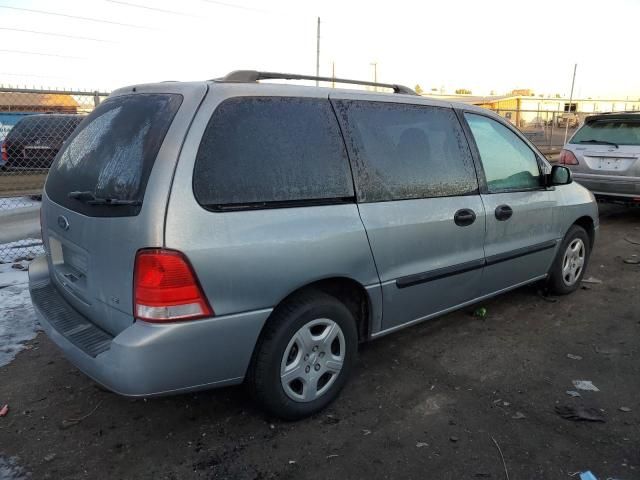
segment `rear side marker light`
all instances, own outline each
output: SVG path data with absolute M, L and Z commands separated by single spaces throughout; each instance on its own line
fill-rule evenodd
M 134 274 L 134 314 L 137 319 L 148 322 L 166 322 L 190 320 L 208 317 L 212 317 L 214 313 L 202 289 L 188 260 L 181 252 L 163 249 L 143 249 L 136 254 Z
M 578 165 L 579 163 L 576 157 L 572 151 L 562 149 L 560 153 L 559 162 L 557 163 L 564 165 Z

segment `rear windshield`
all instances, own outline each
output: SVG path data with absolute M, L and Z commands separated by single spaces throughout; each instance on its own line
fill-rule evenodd
M 614 143 L 618 145 L 640 145 L 640 118 L 636 119 L 615 119 L 599 119 L 588 122 L 575 134 L 571 141 L 572 144 L 586 143 L 597 144 L 597 142 L 610 143 Z
M 182 101 L 182 96 L 174 94 L 136 94 L 116 97 L 107 100 L 95 109 L 80 126 L 70 141 L 57 157 L 47 179 L 46 192 L 53 201 L 75 211 L 91 216 L 130 216 L 139 214 L 147 182 L 156 157 L 168 129 Z M 106 200 L 129 201 L 133 205 L 92 205 L 85 200 L 89 196 Z M 70 192 L 87 192 L 83 199 L 69 198 Z

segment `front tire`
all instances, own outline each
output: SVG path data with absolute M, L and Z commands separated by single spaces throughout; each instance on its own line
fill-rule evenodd
M 357 357 L 358 338 L 355 319 L 347 307 L 335 298 L 320 291 L 299 295 L 280 306 L 274 311 L 259 340 L 248 377 L 248 385 L 256 399 L 269 414 L 288 420 L 296 420 L 313 414 L 323 409 L 336 398 L 347 381 Z
M 588 263 L 591 248 L 589 236 L 583 228 L 577 225 L 573 225 L 568 231 L 563 240 L 557 253 L 549 273 L 548 286 L 550 293 L 561 295 L 565 295 L 574 291 L 579 287 Z

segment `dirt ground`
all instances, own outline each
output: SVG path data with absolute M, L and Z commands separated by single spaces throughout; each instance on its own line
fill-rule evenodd
M 587 274 L 603 281 L 599 284 L 589 284 L 566 298 L 543 298 L 534 286 L 523 288 L 485 303 L 489 315 L 483 320 L 473 316 L 469 308 L 363 345 L 353 379 L 330 409 L 312 418 L 292 424 L 268 418 L 252 404 L 242 387 L 150 400 L 131 400 L 106 392 L 70 365 L 42 333 L 11 364 L 0 369 L 0 403 L 10 404 L 9 416 L 0 419 L 0 459 L 19 466 L 5 467 L 5 476 L 41 479 L 162 479 L 207 478 L 233 479 L 306 478 L 506 479 L 500 448 L 510 479 L 567 479 L 577 471 L 591 470 L 599 478 L 640 479 L 640 266 L 622 262 L 636 253 L 640 259 L 640 248 L 624 238 L 640 241 L 640 209 L 601 207 L 601 231 Z M 553 410 L 560 405 L 595 407 L 604 415 L 607 423 L 577 422 L 563 419 Z M 572 380 L 591 380 L 600 392 L 583 391 L 578 399 L 564 393 L 573 389 Z
M 31 194 L 35 192 L 41 192 L 46 176 L 46 172 L 44 173 L 36 171 L 12 172 L 0 172 L 0 191 L 5 195 L 11 195 L 15 196 Z

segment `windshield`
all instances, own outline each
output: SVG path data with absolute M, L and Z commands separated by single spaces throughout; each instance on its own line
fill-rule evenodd
M 627 118 L 621 119 L 608 119 L 604 118 L 588 122 L 581 128 L 576 133 L 570 141 L 571 144 L 588 143 L 595 144 L 599 143 L 621 145 L 640 145 L 640 118 L 636 119 L 631 119 Z
M 46 185 L 46 192 L 52 200 L 68 208 L 90 216 L 122 216 L 135 215 L 139 212 L 150 173 L 166 133 L 182 101 L 182 96 L 173 94 L 135 94 L 115 97 L 104 102 L 90 114 L 52 166 Z M 128 206 L 116 209 L 108 205 L 87 202 L 77 196 L 68 195 L 73 192 L 84 192 L 97 198 L 104 198 L 126 202 Z

